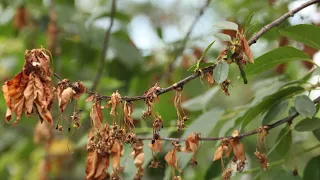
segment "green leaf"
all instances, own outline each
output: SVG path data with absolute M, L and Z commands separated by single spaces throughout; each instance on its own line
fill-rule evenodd
M 232 39 L 231 38 L 229 35 L 221 33 L 215 33 L 214 36 L 215 37 L 222 41 L 227 41 L 231 42 Z
M 266 53 L 255 59 L 255 63 L 251 65 L 248 65 L 245 69 L 245 71 L 248 76 L 257 74 L 270 69 L 275 66 L 280 64 L 289 62 L 293 61 L 310 60 L 311 60 L 310 57 L 303 52 L 295 48 L 288 46 L 283 46 L 285 47 L 280 47 L 276 49 L 274 49 Z
M 215 81 L 219 84 L 223 82 L 227 79 L 229 71 L 229 65 L 225 62 L 219 62 L 216 66 L 214 70 L 213 69 L 213 74 Z
M 198 61 L 201 61 L 206 55 L 208 51 L 212 46 L 215 42 L 214 40 L 213 42 L 208 45 L 207 47 Z
M 115 37 L 111 37 L 110 40 L 110 45 L 116 52 L 116 54 L 119 58 L 127 67 L 132 68 L 136 65 L 141 63 L 143 60 L 143 58 L 139 51 L 135 46 L 130 44 L 130 42 L 128 42 L 121 38 Z
M 287 152 L 289 151 L 290 147 L 292 144 L 292 132 L 289 128 L 291 127 L 287 126 L 281 130 L 277 138 L 276 142 L 280 141 L 275 149 L 276 152 L 282 157 L 286 156 Z
M 215 64 L 214 62 L 200 62 L 198 66 L 198 64 L 195 64 L 188 69 L 187 71 L 193 71 L 197 70 L 198 69 L 196 68 L 201 69 L 211 66 Z
M 311 47 L 318 49 L 320 49 L 320 39 L 319 35 L 320 33 L 320 29 L 318 26 L 307 24 L 298 24 L 300 25 L 291 26 L 281 29 L 279 32 L 281 35 L 289 38 L 303 43 Z
M 205 175 L 205 178 L 203 179 L 212 179 L 221 175 L 222 168 L 221 165 L 221 161 L 213 161 L 207 171 Z
M 300 121 L 300 122 L 296 124 L 295 129 L 297 131 L 301 132 L 308 131 L 312 131 L 317 129 L 320 128 L 320 118 L 316 117 L 315 117 L 311 119 L 310 118 L 306 118 Z
M 314 129 L 313 134 L 320 143 L 320 128 L 319 128 L 315 130 Z
M 242 124 L 242 128 L 246 127 L 249 123 L 261 113 L 268 109 L 272 107 L 276 104 L 296 94 L 304 91 L 304 88 L 300 87 L 290 87 L 281 90 L 271 95 L 267 96 L 260 101 L 260 103 L 259 103 L 248 111 L 246 113 L 243 117 L 241 117 Z
M 220 29 L 233 30 L 237 31 L 238 29 L 238 25 L 236 23 L 228 21 L 223 21 L 219 22 L 213 26 Z
M 282 115 L 287 109 L 288 107 L 288 103 L 289 105 L 288 101 L 283 101 L 279 103 L 270 109 L 267 113 L 263 119 L 262 123 L 263 125 L 267 125 L 271 123 L 270 122 L 275 119 Z
M 244 34 L 247 34 L 252 27 L 252 21 L 254 14 L 254 12 L 250 14 L 246 21 L 245 26 L 245 30 Z
M 304 170 L 303 177 L 304 180 L 319 180 L 320 178 L 320 155 L 317 156 L 310 159 L 306 166 Z
M 211 88 L 203 94 L 202 94 L 191 99 L 182 103 L 182 108 L 183 108 L 189 111 L 198 111 L 205 110 L 207 106 L 207 105 L 211 100 L 212 98 L 216 93 L 219 89 L 219 87 L 215 87 Z
M 295 102 L 294 100 L 295 105 L 295 109 L 297 110 L 300 115 L 307 117 L 312 118 L 312 117 L 316 112 L 316 108 L 314 104 L 311 99 L 307 96 L 306 95 L 303 95 L 295 97 Z

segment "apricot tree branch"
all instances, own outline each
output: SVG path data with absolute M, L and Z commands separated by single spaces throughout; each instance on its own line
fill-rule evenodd
M 98 85 L 103 73 L 105 62 L 105 57 L 106 57 L 109 45 L 109 42 L 111 31 L 113 24 L 116 11 L 116 0 L 112 0 L 111 10 L 110 15 L 110 23 L 108 28 L 105 33 L 102 50 L 100 59 L 97 73 L 93 81 L 93 84 L 91 90 L 94 91 L 95 91 Z
M 297 111 L 296 113 L 280 120 L 272 124 L 266 125 L 265 124 L 264 129 L 268 131 L 281 125 L 285 123 L 287 123 L 291 124 L 291 123 L 299 114 Z M 231 136 L 225 136 L 221 137 L 204 137 L 199 139 L 199 140 L 204 141 L 216 141 L 224 139 L 229 139 L 233 137 Z M 259 133 L 261 130 L 261 128 L 258 128 L 251 131 L 245 133 L 239 134 L 238 138 L 240 139 L 245 137 L 253 135 Z M 180 138 L 165 137 L 161 137 L 161 140 L 172 141 L 177 141 L 179 142 L 186 141 L 186 139 Z M 152 137 L 136 137 L 140 140 L 152 140 Z M 320 98 L 320 96 L 313 101 L 314 104 L 319 104 Z
M 171 73 L 172 73 L 174 68 L 174 64 L 179 56 L 182 54 L 187 44 L 187 42 L 195 26 L 201 17 L 204 13 L 206 9 L 209 5 L 211 1 L 212 0 L 207 0 L 205 4 L 201 8 L 195 18 L 193 22 L 192 22 L 190 27 L 183 40 L 182 43 L 181 47 L 176 51 L 175 55 L 169 65 L 168 68 L 167 72 L 163 74 L 167 77 L 169 77 Z
M 320 2 L 320 0 L 311 0 L 307 2 L 302 4 L 298 7 L 288 12 L 271 23 L 265 26 L 248 41 L 250 45 L 254 44 L 262 35 L 272 28 L 278 25 L 289 17 L 292 16 L 299 11 L 313 4 Z M 187 83 L 192 80 L 195 79 L 201 75 L 201 73 L 200 72 L 196 72 L 192 74 L 168 87 L 159 89 L 157 92 L 158 96 L 165 93 L 175 90 L 178 87 L 182 87 Z M 143 95 L 139 96 L 135 96 L 133 97 L 123 96 L 121 100 L 130 101 L 143 100 L 147 98 Z M 90 95 L 95 95 L 101 99 L 106 100 L 108 100 L 112 97 L 103 95 L 93 92 L 96 88 L 91 88 L 94 89 L 90 91 L 88 90 L 85 92 Z M 215 68 L 215 65 L 202 69 L 202 72 L 205 73 L 211 71 Z M 115 12 L 115 0 L 113 0 L 113 4 L 114 8 L 113 12 L 110 13 L 112 14 L 116 13 Z M 56 76 L 59 80 L 63 80 L 62 79 L 58 74 L 54 74 L 55 78 Z M 110 34 L 111 27 L 112 23 L 111 23 L 109 28 L 106 34 Z M 97 75 L 99 80 L 102 74 L 98 71 Z M 106 56 L 102 56 L 103 61 L 99 61 L 103 64 L 104 64 L 104 57 Z M 103 65 L 98 67 L 100 68 L 98 69 L 102 68 L 101 72 L 103 69 Z M 105 37 L 109 40 L 109 35 Z M 98 84 L 94 82 L 94 87 Z M 111 15 L 112 18 L 115 15 Z
M 294 16 L 294 14 L 295 14 L 301 10 L 313 4 L 319 3 L 320 1 L 320 0 L 311 0 L 302 4 L 298 7 L 284 14 L 280 17 L 274 21 L 266 25 L 251 38 L 248 42 L 249 45 L 251 45 L 257 42 L 258 39 L 265 33 L 274 27 L 279 25 L 280 24 L 285 20 L 290 17 Z

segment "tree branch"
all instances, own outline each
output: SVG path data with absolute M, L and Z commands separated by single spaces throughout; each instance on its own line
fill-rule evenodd
M 293 10 L 288 12 L 271 23 L 265 26 L 248 41 L 250 45 L 254 44 L 261 36 L 273 27 L 279 24 L 289 17 L 293 15 L 304 8 L 313 4 L 320 2 L 320 0 L 310 0 Z M 178 87 L 182 87 L 187 83 L 192 80 L 200 76 L 202 74 L 199 72 L 197 72 L 193 74 L 168 87 L 164 88 L 161 88 L 157 93 L 158 96 L 165 93 L 175 90 Z M 93 92 L 97 83 L 94 82 L 94 87 L 92 91 L 87 90 L 86 93 L 90 95 L 97 95 L 100 99 L 104 100 L 108 100 L 112 97 L 103 95 Z M 122 100 L 127 101 L 132 101 L 143 100 L 147 97 L 143 96 L 136 96 L 132 97 L 124 96 L 123 95 Z M 202 70 L 203 73 L 213 70 L 216 66 L 210 66 Z M 101 56 L 100 65 L 101 63 L 103 64 L 99 66 L 100 71 L 104 70 L 103 69 L 104 59 L 105 56 Z M 111 23 L 109 28 L 105 35 L 110 34 L 112 23 Z M 58 78 L 59 80 L 63 80 L 62 79 L 59 75 L 55 73 L 54 76 Z M 101 75 L 102 75 L 98 70 L 97 76 L 99 81 Z M 115 8 L 114 9 L 112 14 L 111 12 L 111 18 L 115 12 Z M 106 42 L 105 44 L 104 42 L 104 46 L 108 47 Z M 109 39 L 109 35 L 104 39 Z M 116 0 L 113 0 L 114 4 L 113 6 L 115 7 L 115 2 L 114 1 Z M 108 48 L 103 48 L 106 49 Z
M 267 25 L 266 25 L 258 32 L 248 41 L 248 44 L 251 45 L 257 42 L 258 39 L 266 32 L 274 27 L 279 25 L 280 24 L 285 20 L 290 17 L 294 16 L 294 14 L 295 14 L 301 10 L 313 4 L 319 3 L 320 1 L 320 0 L 311 0 L 302 4 L 298 7 L 286 13 L 274 21 Z
M 95 91 L 98 85 L 103 73 L 105 61 L 105 57 L 106 57 L 109 45 L 109 42 L 111 31 L 113 24 L 116 11 L 116 0 L 112 0 L 111 10 L 110 15 L 110 23 L 108 28 L 105 33 L 103 45 L 100 59 L 97 73 L 93 81 L 93 84 L 91 90 L 94 91 Z
M 291 122 L 300 114 L 296 113 L 292 115 L 277 121 L 277 122 L 265 126 L 265 129 L 268 131 L 285 123 L 287 123 L 291 124 Z M 216 141 L 224 139 L 229 139 L 233 137 L 231 136 L 225 136 L 221 137 L 204 137 L 199 139 L 199 140 L 204 141 Z M 251 131 L 245 133 L 239 134 L 238 138 L 240 139 L 245 137 L 253 135 L 259 133 L 261 130 L 261 128 L 258 128 Z M 165 137 L 161 137 L 161 140 L 170 141 L 177 141 L 179 142 L 186 141 L 186 139 L 180 138 Z M 140 140 L 151 140 L 154 138 L 150 137 L 136 137 Z M 316 104 L 319 104 L 320 98 L 320 96 L 313 101 L 315 105 Z
M 179 56 L 182 54 L 185 49 L 186 46 L 189 38 L 195 26 L 201 17 L 204 13 L 206 9 L 209 5 L 211 1 L 212 0 L 207 0 L 205 4 L 200 10 L 196 16 L 189 29 L 182 42 L 182 44 L 180 48 L 177 51 L 174 56 L 172 62 L 169 64 L 168 69 L 168 70 L 165 74 L 164 72 L 165 77 L 169 77 L 172 72 L 173 72 L 174 68 L 174 64 Z
M 95 89 L 102 74 L 104 62 L 105 53 L 107 52 L 108 44 L 111 28 L 113 23 L 113 19 L 116 9 L 115 0 L 113 0 L 112 3 L 111 16 L 110 14 L 111 21 L 110 25 L 106 33 L 104 46 L 102 55 L 100 60 L 100 64 L 98 72 L 94 82 L 94 86 L 93 86 L 91 91 L 87 90 L 86 91 L 87 94 L 91 95 L 95 95 L 101 99 L 102 100 L 108 100 L 112 97 L 103 95 L 93 92 Z M 265 26 L 248 41 L 250 45 L 254 44 L 262 35 L 275 26 L 279 25 L 282 22 L 302 9 L 307 7 L 313 4 L 320 2 L 320 0 L 311 0 L 292 10 L 288 12 L 271 23 Z M 196 72 L 172 85 L 165 88 L 161 88 L 157 93 L 158 96 L 165 93 L 172 91 L 179 87 L 182 87 L 190 81 L 200 76 L 201 74 L 200 72 Z M 127 101 L 132 101 L 143 100 L 146 98 L 143 94 L 142 96 L 135 96 L 131 97 L 125 96 L 122 97 L 122 100 Z M 205 73 L 214 69 L 215 65 L 202 69 L 202 72 Z M 62 80 L 62 79 L 59 75 L 55 73 L 54 76 L 60 80 Z M 72 86 L 71 82 L 69 85 Z M 208 0 L 207 3 L 209 2 Z

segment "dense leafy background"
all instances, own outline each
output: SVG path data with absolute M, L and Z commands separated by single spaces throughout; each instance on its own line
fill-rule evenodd
M 290 131 L 284 126 L 273 130 L 267 137 L 267 148 L 269 152 L 270 170 L 265 172 L 261 171 L 253 153 L 256 147 L 256 136 L 251 136 L 243 139 L 248 160 L 248 164 L 245 173 L 235 175 L 234 179 L 240 179 L 245 176 L 250 179 L 293 179 L 294 159 L 290 146 L 296 155 L 296 160 L 299 176 L 295 179 L 319 179 L 319 149 L 308 149 L 319 144 L 320 134 L 319 108 L 311 107 L 308 96 L 313 100 L 316 96 L 315 92 L 310 94 L 305 89 L 308 82 L 316 83 L 320 71 L 308 69 L 301 60 L 312 60 L 315 49 L 320 47 L 319 38 L 319 29 L 311 25 L 290 26 L 301 23 L 306 24 L 316 23 L 316 6 L 313 6 L 268 32 L 252 48 L 256 63 L 245 68 L 249 82 L 246 86 L 239 77 L 240 73 L 236 65 L 230 65 L 228 77 L 232 82 L 230 97 L 223 95 L 218 86 L 210 87 L 198 79 L 187 84 L 183 91 L 183 106 L 189 115 L 188 129 L 181 133 L 175 132 L 176 114 L 173 103 L 174 92 L 163 94 L 155 107 L 165 122 L 165 127 L 161 132 L 161 136 L 184 137 L 191 132 L 201 132 L 203 136 L 221 136 L 230 135 L 233 129 L 240 129 L 244 132 L 275 121 L 296 111 L 303 115 L 295 120 Z M 227 20 L 237 22 L 242 28 L 250 15 L 254 12 L 252 34 L 287 11 L 297 2 L 289 3 L 278 0 L 274 5 L 270 5 L 270 1 L 231 0 L 213 1 L 200 19 L 191 36 L 183 57 L 178 59 L 174 72 L 169 79 L 159 79 L 167 69 L 193 19 L 204 2 L 189 0 L 177 1 L 119 0 L 115 23 L 112 33 L 104 73 L 97 91 L 109 95 L 117 89 L 123 95 L 141 95 L 158 80 L 162 88 L 190 74 L 187 69 L 193 65 L 210 42 L 216 38 L 212 35 L 219 31 L 213 25 L 220 21 Z M 55 56 L 53 61 L 55 72 L 72 81 L 80 80 L 89 88 L 96 72 L 100 56 L 104 33 L 109 21 L 110 0 L 54 0 L 60 34 L 61 55 Z M 14 76 L 23 66 L 24 50 L 42 46 L 46 47 L 48 36 L 46 30 L 49 18 L 49 0 L 1 0 L 0 5 L 0 77 L 3 82 Z M 39 164 L 46 154 L 42 146 L 33 144 L 33 128 L 38 120 L 35 115 L 30 119 L 23 117 L 17 127 L 11 127 L 3 121 L 0 125 L 0 179 L 37 179 L 39 172 Z M 50 179 L 83 179 L 85 172 L 86 144 L 87 132 L 90 127 L 89 112 L 92 105 L 84 101 L 87 96 L 82 96 L 77 105 L 82 109 L 82 129 L 60 132 L 55 132 L 56 140 L 51 147 L 48 155 L 56 160 L 50 173 Z M 184 169 L 183 179 L 220 179 L 221 171 L 220 162 L 213 162 L 212 158 L 218 142 L 201 142 L 201 148 L 198 154 L 198 166 L 193 168 L 187 164 L 191 155 L 180 154 L 180 167 Z M 158 169 L 146 168 L 152 157 L 145 141 L 145 179 L 168 179 L 171 171 L 166 167 L 163 157 L 171 147 L 169 142 L 164 143 L 164 152 L 157 155 L 162 162 L 163 167 Z M 136 133 L 151 136 L 151 120 L 140 121 L 144 104 L 140 102 L 135 104 Z M 13 18 L 17 8 L 23 4 L 27 8 L 31 24 L 18 31 L 13 25 Z M 125 166 L 124 179 L 132 179 L 136 169 L 129 154 L 132 150 L 127 146 L 122 162 Z M 225 45 L 222 41 L 217 41 L 207 54 L 206 60 L 214 60 Z M 0 98 L 0 114 L 4 116 L 6 109 L 4 99 Z M 72 112 L 72 106 L 64 114 L 69 117 Z M 59 118 L 57 104 L 53 116 Z M 107 112 L 105 121 L 112 121 Z M 63 121 L 63 125 L 67 130 L 67 122 Z M 276 49 L 280 44 L 287 46 Z M 306 48 L 302 43 L 312 46 Z M 291 39 L 288 43 L 284 37 Z M 222 63 L 221 69 L 225 68 Z

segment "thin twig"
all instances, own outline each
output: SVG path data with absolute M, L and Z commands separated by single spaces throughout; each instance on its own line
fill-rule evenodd
M 209 5 L 211 1 L 212 0 L 207 0 L 205 4 L 200 9 L 194 20 L 191 25 L 182 42 L 182 43 L 181 47 L 177 50 L 174 57 L 173 58 L 171 63 L 169 64 L 168 69 L 166 73 L 164 73 L 165 77 L 165 78 L 170 76 L 174 69 L 174 65 L 177 59 L 183 52 L 184 51 L 187 44 L 189 38 L 195 26 L 201 17 L 204 13 L 206 9 Z
M 268 125 L 265 126 L 265 129 L 269 131 L 270 130 L 281 125 L 285 123 L 287 123 L 291 124 L 291 122 L 300 114 L 296 113 L 295 114 L 282 119 L 272 124 Z M 229 139 L 233 137 L 231 136 L 225 136 L 221 137 L 204 137 L 199 139 L 199 140 L 204 141 L 216 141 L 224 139 Z M 240 139 L 245 137 L 253 135 L 259 133 L 261 130 L 260 126 L 259 128 L 253 130 L 245 133 L 239 134 L 238 138 Z M 180 138 L 165 137 L 161 137 L 161 140 L 172 141 L 176 141 L 180 142 L 182 141 L 186 141 L 186 139 Z M 136 137 L 140 140 L 152 140 L 152 137 Z M 318 104 L 320 100 L 320 96 L 313 101 L 315 103 L 313 104 Z
M 313 4 L 320 2 L 320 0 L 312 0 L 303 4 L 297 8 L 289 12 L 267 25 L 263 28 L 253 37 L 248 41 L 250 45 L 254 44 L 263 34 L 272 28 L 276 26 L 282 22 L 289 17 L 292 16 L 299 11 L 304 8 Z M 158 96 L 165 93 L 172 91 L 179 87 L 183 87 L 185 84 L 194 79 L 200 76 L 202 74 L 199 72 L 197 72 L 193 74 L 168 87 L 159 89 L 157 92 Z M 290 123 L 293 119 L 299 115 L 298 113 L 295 114 L 287 117 L 267 126 L 267 130 L 270 130 L 282 124 L 286 123 Z M 140 96 L 130 97 L 126 96 L 122 97 L 122 100 L 129 101 L 144 100 L 146 97 L 144 95 Z M 200 140 L 205 141 L 215 141 L 220 140 L 224 138 L 231 138 L 231 136 L 226 136 L 222 137 L 208 137 L 200 138 Z M 110 96 L 107 96 L 101 95 L 92 91 L 87 90 L 86 93 L 90 95 L 95 95 L 101 99 L 105 99 L 106 100 L 110 99 Z M 260 128 L 259 128 L 252 131 L 245 133 L 239 135 L 238 137 L 241 138 L 252 135 L 257 134 L 260 130 Z M 162 137 L 163 140 L 176 141 L 185 141 L 185 139 L 166 137 Z M 216 67 L 214 66 L 210 66 L 201 70 L 204 73 L 210 71 L 211 71 Z M 147 137 L 139 137 L 139 139 L 144 140 L 151 140 L 151 138 Z M 320 97 L 320 96 L 314 100 L 314 104 L 319 103 Z M 62 80 L 62 79 L 59 75 L 55 73 L 54 76 L 60 80 Z M 72 86 L 71 82 L 69 85 Z
M 100 59 L 97 73 L 93 81 L 93 85 L 92 86 L 91 91 L 95 91 L 98 85 L 103 73 L 105 62 L 105 57 L 106 57 L 109 45 L 109 43 L 111 31 L 113 24 L 116 11 L 116 0 L 112 0 L 111 10 L 110 15 L 110 23 L 108 28 L 105 33 L 103 45 Z
M 248 44 L 251 45 L 257 42 L 258 39 L 266 32 L 274 27 L 279 25 L 280 24 L 285 20 L 290 17 L 294 16 L 294 14 L 295 14 L 301 10 L 313 4 L 319 3 L 320 1 L 320 0 L 311 0 L 302 4 L 298 7 L 286 13 L 274 21 L 267 25 L 266 25 L 258 32 L 248 41 Z

